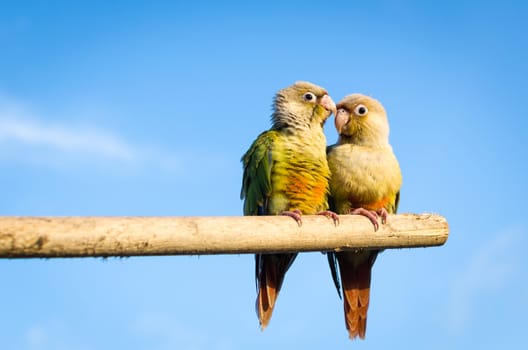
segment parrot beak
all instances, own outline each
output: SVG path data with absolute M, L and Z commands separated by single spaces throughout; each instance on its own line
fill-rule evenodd
M 321 100 L 320 103 L 326 110 L 332 112 L 335 116 L 336 114 L 336 106 L 334 102 L 330 96 L 328 95 L 324 95 Z
M 335 116 L 335 126 L 338 133 L 339 134 L 341 134 L 344 127 L 349 121 L 350 116 L 349 115 L 345 110 L 341 109 L 340 110 L 340 111 L 334 114 Z

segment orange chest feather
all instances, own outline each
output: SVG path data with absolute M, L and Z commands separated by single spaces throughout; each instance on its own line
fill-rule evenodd
M 274 205 L 274 210 L 292 210 L 297 209 L 306 214 L 314 214 L 319 211 L 328 209 L 327 201 L 328 187 L 328 177 L 323 173 L 316 173 L 311 171 L 296 169 L 289 169 L 276 178 L 277 181 L 274 184 L 271 199 Z
M 319 177 L 301 173 L 302 172 L 290 172 L 286 180 L 284 191 L 287 196 L 292 199 L 298 199 L 316 204 L 325 200 L 328 189 L 328 180 L 321 176 Z
M 390 196 L 385 197 L 377 201 L 373 202 L 358 202 L 357 198 L 353 196 L 349 198 L 349 200 L 352 208 L 357 208 L 361 207 L 366 209 L 368 210 L 372 210 L 376 211 L 380 209 L 384 208 L 390 211 L 390 209 L 389 208 L 393 206 L 394 199 Z

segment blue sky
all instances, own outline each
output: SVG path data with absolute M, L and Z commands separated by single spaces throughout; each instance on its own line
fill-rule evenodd
M 253 257 L 249 255 L 99 259 L 0 260 L 0 342 L 5 350 L 180 349 L 360 348 L 433 349 L 457 348 L 526 349 L 525 325 L 528 308 L 528 259 L 523 249 L 528 243 L 525 210 L 527 190 L 527 154 L 528 6 L 522 2 L 457 1 L 429 2 L 400 1 L 324 2 L 305 1 L 244 3 L 222 2 L 75 1 L 1 1 L 0 10 L 0 215 L 241 215 L 239 195 L 242 171 L 239 159 L 256 136 L 268 127 L 272 94 L 298 80 L 308 80 L 325 87 L 336 101 L 355 91 L 374 96 L 386 106 L 391 124 L 391 140 L 405 176 L 399 212 L 437 212 L 447 217 L 452 232 L 445 247 L 384 251 L 375 264 L 366 341 L 348 341 L 341 305 L 333 286 L 325 257 L 318 253 L 302 254 L 289 271 L 270 326 L 261 333 L 254 310 Z M 329 144 L 337 140 L 331 119 L 325 129 Z

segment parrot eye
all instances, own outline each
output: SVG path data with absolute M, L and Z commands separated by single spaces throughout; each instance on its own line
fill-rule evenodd
M 303 99 L 306 101 L 315 101 L 316 98 L 314 94 L 310 92 L 303 94 Z
M 362 104 L 360 104 L 356 106 L 354 110 L 354 113 L 359 116 L 363 116 L 367 114 L 368 112 L 368 108 Z

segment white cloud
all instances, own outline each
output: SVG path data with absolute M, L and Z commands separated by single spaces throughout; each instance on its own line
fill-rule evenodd
M 172 169 L 178 168 L 179 158 L 154 147 L 134 145 L 115 133 L 93 125 L 52 122 L 32 111 L 24 104 L 0 94 L 0 157 L 4 160 L 15 160 L 19 162 L 24 162 L 64 166 L 68 164 L 84 164 L 91 165 L 105 161 L 118 162 L 122 164 L 143 165 L 147 164 Z
M 131 161 L 137 158 L 139 152 L 116 136 L 104 131 L 91 128 L 85 128 L 70 126 L 63 126 L 46 124 L 41 122 L 19 118 L 14 118 L 0 114 L 0 143 L 8 143 L 12 142 L 33 145 L 37 147 L 42 146 L 49 147 L 61 152 L 70 152 L 90 154 L 127 161 Z
M 449 326 L 452 331 L 459 331 L 465 328 L 469 322 L 474 322 L 473 315 L 476 310 L 476 304 L 483 299 L 493 300 L 494 294 L 510 289 L 513 278 L 518 272 L 519 258 L 517 248 L 523 245 L 522 239 L 523 235 L 517 230 L 508 230 L 481 245 L 466 261 L 465 266 L 461 266 L 461 270 L 451 289 L 448 311 L 448 318 Z M 487 306 L 492 306 L 490 301 Z

